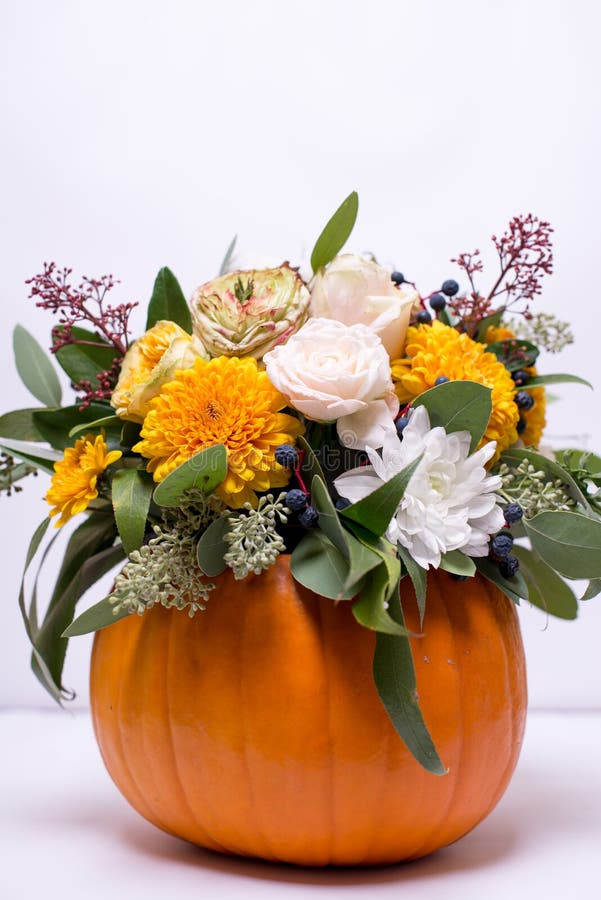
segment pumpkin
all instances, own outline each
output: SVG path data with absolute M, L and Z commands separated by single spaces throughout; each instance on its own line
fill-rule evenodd
M 423 636 L 411 638 L 421 710 L 448 773 L 440 777 L 422 770 L 395 732 L 377 694 L 372 675 L 375 635 L 355 622 L 349 602 L 333 603 L 300 586 L 290 575 L 289 558 L 281 555 L 270 571 L 238 582 L 225 572 L 206 610 L 193 617 L 157 606 L 141 616 L 132 615 L 96 633 L 91 664 L 91 698 L 95 731 L 104 761 L 117 786 L 140 814 L 166 831 L 212 850 L 308 865 L 380 864 L 420 857 L 456 840 L 475 826 L 498 802 L 516 765 L 525 723 L 526 691 L 523 651 L 515 607 L 499 590 L 479 576 L 462 583 L 443 572 L 430 572 Z M 420 632 L 416 601 L 402 582 L 407 627 Z

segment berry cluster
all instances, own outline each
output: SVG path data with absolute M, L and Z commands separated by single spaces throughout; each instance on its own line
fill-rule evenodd
M 282 444 L 275 449 L 275 461 L 285 468 L 292 469 L 299 483 L 299 488 L 293 488 L 288 491 L 284 501 L 287 508 L 296 515 L 298 523 L 303 527 L 308 529 L 317 525 L 319 517 L 317 510 L 309 503 L 309 496 L 300 473 L 300 459 L 298 451 L 290 444 Z
M 498 566 L 500 574 L 505 578 L 512 578 L 519 569 L 519 560 L 512 553 L 514 542 L 513 536 L 508 529 L 514 524 L 520 521 L 523 516 L 523 511 L 520 505 L 516 503 L 510 503 L 505 506 L 503 511 L 507 528 L 503 529 L 490 540 L 490 557 Z

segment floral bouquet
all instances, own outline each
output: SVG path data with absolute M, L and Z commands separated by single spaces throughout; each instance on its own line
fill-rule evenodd
M 425 713 L 420 670 L 431 595 L 451 597 L 456 610 L 477 603 L 475 584 L 488 605 L 525 600 L 562 619 L 576 617 L 578 600 L 564 579 L 588 579 L 583 601 L 601 592 L 601 459 L 590 451 L 541 449 L 547 385 L 565 381 L 587 383 L 573 374 L 540 374 L 536 367 L 540 348 L 556 353 L 573 339 L 567 324 L 531 307 L 552 267 L 551 226 L 531 215 L 513 218 L 504 236 L 493 238 L 501 269 L 488 293 L 478 285 L 483 266 L 478 251 L 456 257 L 463 283 L 450 279 L 425 296 L 403 274 L 368 257 L 340 253 L 352 230 L 359 206 L 353 192 L 328 222 L 311 253 L 311 274 L 291 267 L 231 271 L 232 244 L 217 277 L 193 291 L 189 304 L 170 269 L 160 269 L 149 304 L 145 333 L 132 342 L 127 328 L 133 304 L 110 305 L 108 297 L 115 284 L 112 276 L 71 284 L 70 271 L 51 264 L 28 282 L 37 306 L 54 314 L 51 354 L 70 379 L 77 399 L 63 407 L 56 369 L 32 336 L 17 325 L 14 342 L 17 370 L 41 407 L 9 412 L 0 418 L 1 489 L 10 494 L 24 477 L 39 469 L 50 473 L 49 513 L 34 534 L 26 557 L 26 570 L 40 548 L 51 520 L 58 527 L 81 515 L 82 521 L 70 536 L 56 585 L 43 618 L 38 615 L 35 584 L 29 599 L 22 584 L 19 600 L 37 677 L 58 702 L 69 695 L 61 680 L 68 638 L 94 630 L 105 636 L 166 608 L 190 630 L 235 592 L 245 605 L 265 591 L 294 591 L 301 601 L 318 594 L 322 609 L 348 610 L 345 627 L 368 637 L 379 710 L 415 777 L 452 774 L 453 764 L 440 749 Z M 131 801 L 156 823 L 210 846 L 269 855 L 239 841 L 200 835 Z M 100 577 L 117 568 L 110 594 L 76 616 L 76 604 Z M 315 855 L 291 852 L 277 857 L 319 862 Z M 286 588 L 269 576 L 285 564 Z M 399 858 L 400 852 L 382 852 L 376 859 Z M 355 861 L 345 853 L 328 861 Z M 305 662 L 289 659 L 289 669 Z

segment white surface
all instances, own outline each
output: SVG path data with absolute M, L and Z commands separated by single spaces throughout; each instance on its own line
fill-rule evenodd
M 601 756 L 601 714 L 551 713 L 530 714 L 522 756 L 515 777 L 497 809 L 466 838 L 428 858 L 411 864 L 369 869 L 313 870 L 220 856 L 199 849 L 160 832 L 131 810 L 105 773 L 93 737 L 89 715 L 14 710 L 0 713 L 0 842 L 2 860 L 1 895 L 9 900 L 81 900 L 136 898 L 227 898 L 278 898 L 314 896 L 369 898 L 402 897 L 471 900 L 531 897 L 564 900 L 568 896 L 595 896 L 601 872 L 601 778 L 598 761 Z
M 356 187 L 362 207 L 350 250 L 373 250 L 430 290 L 457 272 L 447 260 L 462 250 L 489 249 L 489 234 L 501 231 L 513 213 L 533 211 L 556 225 L 556 269 L 538 305 L 571 319 L 578 342 L 560 358 L 544 360 L 543 369 L 575 371 L 600 386 L 597 348 L 599 293 L 601 119 L 598 115 L 600 5 L 589 0 L 510 0 L 495 4 L 471 0 L 403 2 L 396 0 L 296 0 L 223 0 L 219 3 L 149 0 L 24 0 L 3 4 L 0 38 L 0 117 L 4 138 L 0 144 L 0 246 L 2 250 L 0 361 L 3 411 L 32 403 L 13 370 L 9 331 L 19 320 L 46 345 L 52 318 L 33 306 L 23 282 L 51 258 L 91 276 L 112 270 L 122 281 L 119 298 L 147 301 L 156 271 L 166 263 L 176 272 L 187 294 L 214 273 L 235 231 L 242 250 L 299 260 L 339 201 Z M 601 706 L 600 602 L 591 602 L 576 625 L 548 624 L 537 611 L 524 615 L 532 705 Z M 15 599 L 27 540 L 45 513 L 41 478 L 17 497 L 2 500 L 2 575 L 6 596 L 0 611 L 0 705 L 38 705 L 46 701 L 28 669 L 28 651 Z M 578 444 L 601 448 L 600 401 L 583 388 L 568 386 L 553 391 L 566 399 L 551 411 L 550 435 L 575 435 Z M 88 645 L 74 642 L 66 680 L 86 700 Z M 145 316 L 141 308 L 134 323 L 139 331 Z

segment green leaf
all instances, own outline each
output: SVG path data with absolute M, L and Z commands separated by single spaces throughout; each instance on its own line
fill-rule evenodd
M 382 633 L 396 635 L 408 635 L 407 629 L 395 621 L 388 612 L 389 602 L 397 591 L 400 575 L 400 566 L 397 570 L 397 579 L 391 578 L 391 573 L 385 564 L 381 562 L 365 581 L 361 590 L 359 598 L 353 603 L 352 610 L 355 618 L 360 625 L 369 629 Z
M 572 579 L 594 579 L 601 578 L 601 520 L 577 512 L 553 510 L 540 512 L 531 519 L 523 521 L 533 548 L 545 562 L 563 576 Z
M 503 452 L 498 463 L 504 462 L 509 465 L 518 466 L 523 460 L 527 460 L 538 470 L 542 470 L 551 480 L 560 479 L 565 485 L 571 497 L 587 509 L 590 510 L 589 500 L 573 477 L 565 468 L 555 461 L 535 451 L 524 449 L 512 448 Z
M 165 320 L 175 322 L 188 333 L 192 334 L 192 321 L 190 309 L 177 279 L 168 267 L 162 267 L 156 277 L 151 298 L 149 305 L 146 326 L 146 331 L 160 321 Z
M 529 592 L 525 581 L 518 571 L 515 575 L 510 578 L 506 578 L 502 576 L 497 565 L 489 557 L 482 557 L 474 559 L 478 572 L 499 588 L 508 598 L 519 606 L 521 599 L 529 599 Z
M 486 343 L 486 335 L 489 327 L 498 327 L 501 323 L 503 312 L 503 310 L 497 310 L 497 311 L 483 318 L 479 322 L 475 339 L 481 343 Z
M 310 486 L 315 476 L 319 476 L 324 483 L 326 483 L 326 478 L 315 453 L 310 445 L 303 436 L 299 436 L 296 441 L 299 450 L 304 451 L 304 455 L 300 472 Z
M 422 715 L 418 702 L 416 678 L 409 638 L 405 636 L 396 636 L 379 633 L 376 638 L 376 647 L 373 666 L 374 680 L 381 700 L 396 731 L 418 763 L 431 773 L 438 775 L 446 775 L 446 770 L 439 757 Z M 395 599 L 390 606 L 391 616 L 404 628 L 404 623 L 400 603 Z
M 580 599 L 584 601 L 590 600 L 601 593 L 601 579 L 594 579 L 589 581 L 589 583 L 584 593 Z
M 143 542 L 149 508 L 154 486 L 150 475 L 138 469 L 125 468 L 115 471 L 112 480 L 112 502 L 116 525 L 125 551 L 127 555 L 140 548 Z
M 475 382 L 467 381 L 451 381 L 434 387 L 421 394 L 414 402 L 414 407 L 423 406 L 428 410 L 431 427 L 442 426 L 449 433 L 460 431 L 468 431 L 472 436 L 470 452 L 474 451 L 486 431 L 492 410 L 492 389 Z
M 98 429 L 105 429 L 117 426 L 121 429 L 123 422 L 117 415 L 109 415 L 72 427 L 69 433 L 69 438 L 74 438 L 80 433 Z
M 93 384 L 97 383 L 96 376 L 105 371 L 110 370 L 115 359 L 120 355 L 115 347 L 102 339 L 97 333 L 75 326 L 71 330 L 71 335 L 75 340 L 87 342 L 83 344 L 68 344 L 60 348 L 55 355 L 59 364 L 75 385 L 83 381 L 89 381 Z
M 559 373 L 540 375 L 530 377 L 526 383 L 520 386 L 520 390 L 528 390 L 535 387 L 550 384 L 571 383 L 575 383 L 583 385 L 593 389 L 593 385 L 589 382 L 581 377 L 570 374 Z
M 62 458 L 62 454 L 57 452 L 26 441 L 14 440 L 4 438 L 0 438 L 0 446 L 11 454 L 50 474 L 54 474 L 54 463 Z
M 157 505 L 170 508 L 179 506 L 183 493 L 191 489 L 198 489 L 207 495 L 219 486 L 226 476 L 227 472 L 227 452 L 224 444 L 217 444 L 203 450 L 183 463 L 171 472 L 163 481 L 159 483 L 154 492 L 154 500 Z
M 520 570 L 528 586 L 529 600 L 533 605 L 558 618 L 571 620 L 576 618 L 578 613 L 578 604 L 573 592 L 565 582 L 534 552 L 524 547 L 514 546 L 513 552 L 520 562 Z
M 453 550 L 446 553 L 442 554 L 441 558 L 440 567 L 449 573 L 461 576 L 472 577 L 476 572 L 476 566 L 474 562 L 470 557 L 458 550 Z
M 237 239 L 237 235 L 235 235 L 231 241 L 227 249 L 219 269 L 219 276 L 227 274 L 230 272 L 231 261 L 233 256 L 236 245 Z
M 44 441 L 43 437 L 37 428 L 33 419 L 33 414 L 39 410 L 33 408 L 12 411 L 0 416 L 0 436 L 23 441 Z
M 397 551 L 404 567 L 409 575 L 415 591 L 420 619 L 420 627 L 423 626 L 423 621 L 425 612 L 425 608 L 427 588 L 427 574 L 426 570 L 416 563 L 405 547 L 398 543 Z
M 319 527 L 327 536 L 338 550 L 346 559 L 350 559 L 349 541 L 350 535 L 344 530 L 335 507 L 324 482 L 319 475 L 314 475 L 311 484 L 311 502 L 319 514 Z
M 124 421 L 122 425 L 120 439 L 122 448 L 123 447 L 131 449 L 140 439 L 140 434 L 142 425 L 139 423 L 128 421 Z
M 341 517 L 354 521 L 365 527 L 376 536 L 382 536 L 386 531 L 398 508 L 410 480 L 422 459 L 423 454 L 370 494 L 341 511 Z
M 229 546 L 224 539 L 231 527 L 231 523 L 228 516 L 222 516 L 209 525 L 200 537 L 197 547 L 197 561 L 202 572 L 209 577 L 215 577 L 221 574 L 227 568 L 224 558 Z
M 327 223 L 317 240 L 311 255 L 311 265 L 314 273 L 329 263 L 341 250 L 352 232 L 358 213 L 358 192 L 352 191 L 339 207 Z
M 493 353 L 502 364 L 510 371 L 515 371 L 519 369 L 523 369 L 534 365 L 539 355 L 539 348 L 530 342 L 516 338 L 512 338 L 492 343 L 486 347 L 487 352 Z
M 25 595 L 25 576 L 39 548 L 51 521 L 46 517 L 36 529 L 32 537 L 27 551 L 25 563 L 21 581 L 18 599 L 19 605 L 27 635 L 32 645 L 32 652 L 38 668 L 38 677 L 43 685 L 57 703 L 61 704 L 62 698 L 62 692 L 57 685 L 44 660 L 39 653 L 34 644 L 35 636 L 27 610 Z
M 63 633 L 62 637 L 68 639 L 73 637 L 90 633 L 111 625 L 131 614 L 127 608 L 115 612 L 115 605 L 111 604 L 107 596 L 79 615 Z
M 307 532 L 291 555 L 290 569 L 294 579 L 310 590 L 334 600 L 350 600 L 359 592 L 359 585 L 347 585 L 350 568 L 349 563 L 319 528 Z
M 71 534 L 53 592 L 46 613 L 35 640 L 35 647 L 51 674 L 55 684 L 60 688 L 67 643 L 60 635 L 71 622 L 76 604 L 88 588 L 123 557 L 122 547 L 112 547 L 116 534 L 113 517 L 105 514 L 93 513 Z M 31 665 L 36 675 L 40 675 L 35 654 Z M 110 550 L 110 554 L 103 553 Z
M 74 440 L 70 434 L 72 428 L 81 426 L 81 430 L 86 430 L 86 425 L 95 422 L 101 417 L 106 417 L 107 407 L 99 404 L 92 404 L 88 407 L 82 410 L 79 405 L 55 409 L 39 410 L 33 414 L 34 423 L 47 442 L 54 448 L 58 450 L 62 450 L 74 445 Z
M 13 334 L 13 344 L 16 368 L 20 377 L 24 384 L 34 397 L 46 406 L 59 406 L 61 401 L 62 393 L 57 374 L 50 360 L 36 339 L 21 325 L 16 325 Z

